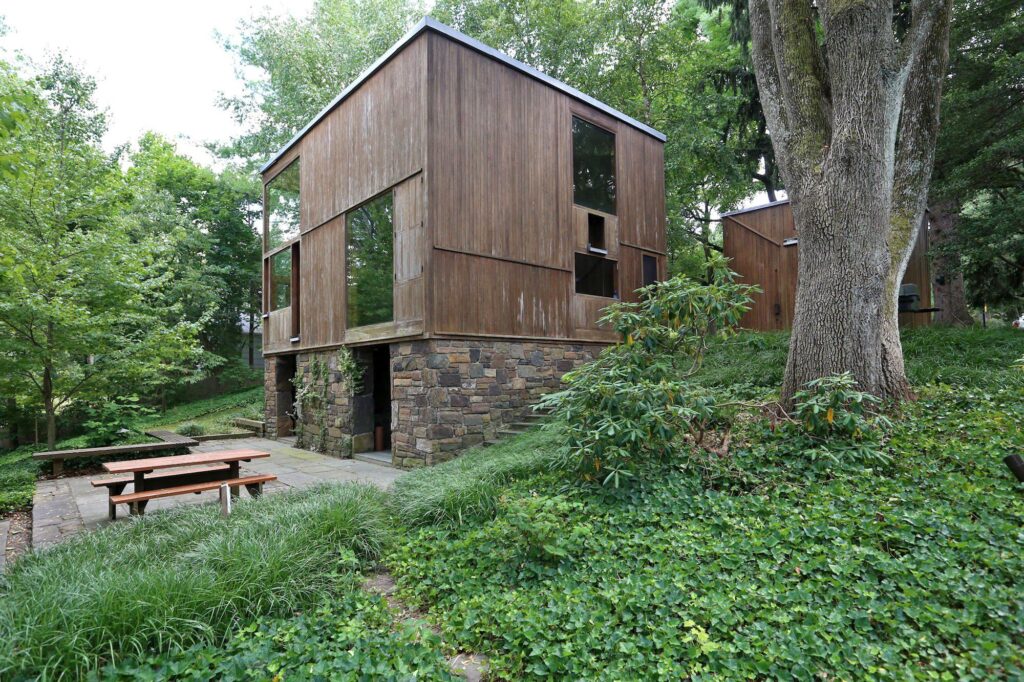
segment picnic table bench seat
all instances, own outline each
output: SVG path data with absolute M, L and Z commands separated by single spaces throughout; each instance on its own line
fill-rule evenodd
M 234 492 L 239 487 L 244 486 L 252 497 L 258 497 L 262 492 L 262 487 L 264 483 L 276 480 L 277 475 L 261 474 L 229 479 L 220 478 L 214 481 L 162 488 L 135 493 L 130 493 L 110 496 L 111 509 L 120 504 L 128 504 L 134 515 L 143 513 L 146 503 L 151 500 L 180 495 L 197 494 L 207 491 L 219 489 L 221 485 L 226 484 L 230 486 Z

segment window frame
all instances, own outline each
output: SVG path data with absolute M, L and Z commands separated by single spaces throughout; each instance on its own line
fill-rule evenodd
M 595 116 L 571 107 L 570 112 L 569 134 L 570 162 L 570 185 L 573 205 L 584 209 L 598 212 L 617 217 L 619 201 L 619 162 L 618 135 L 616 130 L 612 129 L 611 124 L 595 120 Z M 597 207 L 577 202 L 576 198 L 575 183 L 576 168 L 575 159 L 575 138 L 573 128 L 573 119 L 576 119 L 610 135 L 612 139 L 612 168 L 614 189 L 611 210 L 604 207 Z
M 275 252 L 291 244 L 301 236 L 302 228 L 301 215 L 302 195 L 301 191 L 302 173 L 301 155 L 297 154 L 289 160 L 282 160 L 282 167 L 271 176 L 263 180 L 262 205 L 263 218 L 262 223 L 262 247 L 265 255 Z M 291 168 L 298 163 L 299 209 L 299 214 L 296 226 L 296 232 L 294 236 L 272 247 L 270 245 L 270 210 L 269 212 L 270 185 Z
M 345 284 L 345 329 L 356 329 L 381 324 L 389 324 L 395 322 L 395 270 L 394 266 L 395 250 L 395 238 L 396 184 L 350 207 L 340 214 L 344 221 L 343 235 L 345 256 L 344 270 Z M 391 233 L 392 237 L 391 258 L 391 312 L 390 319 L 353 325 L 351 314 L 352 298 L 350 294 L 350 243 L 349 239 L 351 222 L 350 215 L 364 206 L 379 200 L 386 196 L 391 196 Z

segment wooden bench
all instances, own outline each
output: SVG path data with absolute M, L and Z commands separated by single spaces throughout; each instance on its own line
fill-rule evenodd
M 150 500 L 180 495 L 197 494 L 206 491 L 219 489 L 224 483 L 231 487 L 233 496 L 237 496 L 237 491 L 240 486 L 244 486 L 252 497 L 258 497 L 262 492 L 262 488 L 264 483 L 276 480 L 276 475 L 261 474 L 231 479 L 220 479 L 213 481 L 149 490 L 137 493 L 114 495 L 110 497 L 111 518 L 114 518 L 116 504 L 128 504 L 132 515 L 140 515 L 144 513 L 145 506 Z
M 201 453 L 104 463 L 103 468 L 114 474 L 131 474 L 91 481 L 94 487 L 106 486 L 110 493 L 109 502 L 109 518 L 116 519 L 116 505 L 128 504 L 132 514 L 142 514 L 149 500 L 165 497 L 195 493 L 216 489 L 226 482 L 231 488 L 231 494 L 236 497 L 241 486 L 245 486 L 252 496 L 262 493 L 262 484 L 277 479 L 272 475 L 240 476 L 240 462 L 269 457 L 269 453 L 250 449 Z M 132 493 L 124 494 L 124 488 L 131 483 L 134 487 Z
M 146 435 L 160 439 L 159 442 L 138 444 L 62 450 L 46 451 L 35 453 L 33 458 L 51 461 L 53 474 L 58 475 L 62 473 L 64 460 L 76 458 L 113 456 L 129 454 L 156 454 L 177 452 L 199 444 L 196 440 L 169 431 L 159 430 L 147 431 Z

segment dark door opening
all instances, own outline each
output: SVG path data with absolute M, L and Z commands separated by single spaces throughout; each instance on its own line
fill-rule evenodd
M 353 399 L 353 452 L 389 451 L 391 447 L 391 382 L 390 349 L 388 345 L 355 348 L 355 356 L 364 368 L 362 391 Z
M 294 415 L 295 392 L 294 380 L 296 373 L 296 356 L 292 355 L 275 357 L 275 413 L 277 425 L 277 437 L 287 437 L 293 435 L 294 429 Z

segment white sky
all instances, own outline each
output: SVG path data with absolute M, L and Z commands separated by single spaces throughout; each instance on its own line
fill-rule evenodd
M 239 131 L 229 114 L 216 106 L 218 92 L 238 93 L 240 89 L 234 70 L 234 60 L 214 36 L 214 31 L 236 36 L 238 22 L 269 7 L 274 13 L 301 16 L 311 8 L 313 0 L 179 0 L 168 2 L 149 0 L 0 0 L 0 12 L 10 32 L 0 39 L 0 48 L 10 60 L 18 50 L 37 62 L 59 49 L 98 81 L 96 100 L 100 106 L 109 109 L 109 130 L 103 144 L 110 150 L 119 144 L 135 141 L 149 129 L 178 142 L 179 150 L 208 165 L 214 161 L 201 145 L 208 141 L 223 141 Z

